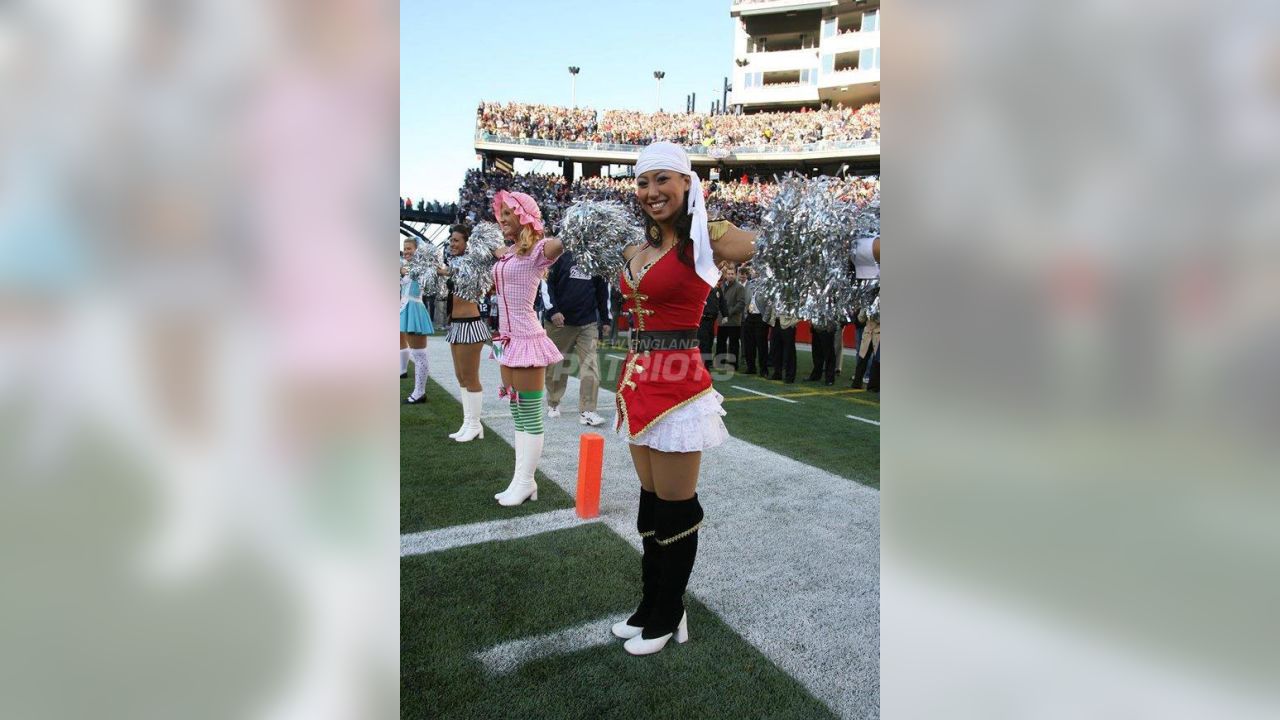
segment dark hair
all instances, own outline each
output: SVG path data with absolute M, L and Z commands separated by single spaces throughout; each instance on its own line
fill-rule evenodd
M 693 218 L 688 212 L 688 194 L 692 188 L 682 195 L 679 211 L 674 222 L 677 240 L 677 255 L 679 260 L 690 267 L 694 267 L 691 233 Z M 648 213 L 644 214 L 646 240 L 652 245 L 656 247 L 661 244 L 661 229 Z
M 452 225 L 449 230 L 450 234 L 455 233 L 460 233 L 464 238 L 464 240 L 469 240 L 469 237 L 472 231 L 472 227 L 465 223 L 457 223 L 459 224 Z

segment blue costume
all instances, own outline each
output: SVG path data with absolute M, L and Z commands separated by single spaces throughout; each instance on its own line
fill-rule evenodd
M 428 335 L 434 332 L 433 324 L 421 297 L 421 289 L 418 282 L 405 275 L 401 278 L 400 305 L 400 332 Z

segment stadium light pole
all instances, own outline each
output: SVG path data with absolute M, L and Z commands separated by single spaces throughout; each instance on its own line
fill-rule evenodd
M 572 106 L 576 108 L 576 77 L 580 70 L 580 68 L 576 66 L 569 66 L 568 70 L 571 75 L 571 88 Z
M 661 109 L 661 81 L 665 76 L 665 71 L 654 71 L 653 75 L 657 83 L 657 92 L 656 94 L 657 108 L 660 113 Z

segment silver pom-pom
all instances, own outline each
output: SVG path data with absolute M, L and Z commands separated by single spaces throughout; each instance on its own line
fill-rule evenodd
M 859 209 L 854 221 L 853 238 L 857 239 L 880 236 L 880 199 L 878 194 L 863 207 Z
M 863 309 L 869 309 L 873 306 L 877 308 L 878 314 L 879 279 L 857 280 L 855 285 L 854 314 Z
M 564 213 L 558 238 L 572 254 L 576 266 L 588 275 L 600 275 L 611 283 L 617 278 L 623 267 L 623 250 L 628 246 L 643 241 L 643 231 L 631 210 L 620 202 L 582 200 L 571 205 Z
M 770 301 L 780 314 L 797 316 L 821 327 L 831 327 L 851 320 L 857 305 L 857 289 L 849 262 L 848 247 L 859 209 L 853 204 L 839 199 L 829 177 L 809 179 L 793 174 L 782 181 L 776 196 L 765 212 L 757 243 L 755 264 L 762 269 L 765 290 Z
M 506 243 L 498 225 L 493 222 L 481 222 L 473 229 L 468 241 L 466 252 L 451 259 L 451 279 L 455 295 L 471 302 L 478 303 L 484 299 L 492 288 L 492 267 L 495 261 L 492 252 Z
M 414 254 L 406 264 L 409 277 L 418 282 L 423 296 L 433 296 L 437 293 L 438 285 L 437 262 L 434 249 L 426 243 L 420 243 Z

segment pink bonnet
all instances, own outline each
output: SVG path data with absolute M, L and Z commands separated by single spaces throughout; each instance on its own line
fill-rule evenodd
M 493 209 L 496 222 L 501 216 L 501 210 L 504 205 L 511 208 L 516 214 L 521 225 L 529 225 L 539 233 L 543 232 L 544 226 L 541 218 L 541 214 L 536 202 L 532 197 L 525 193 L 500 190 L 495 195 L 493 199 Z

